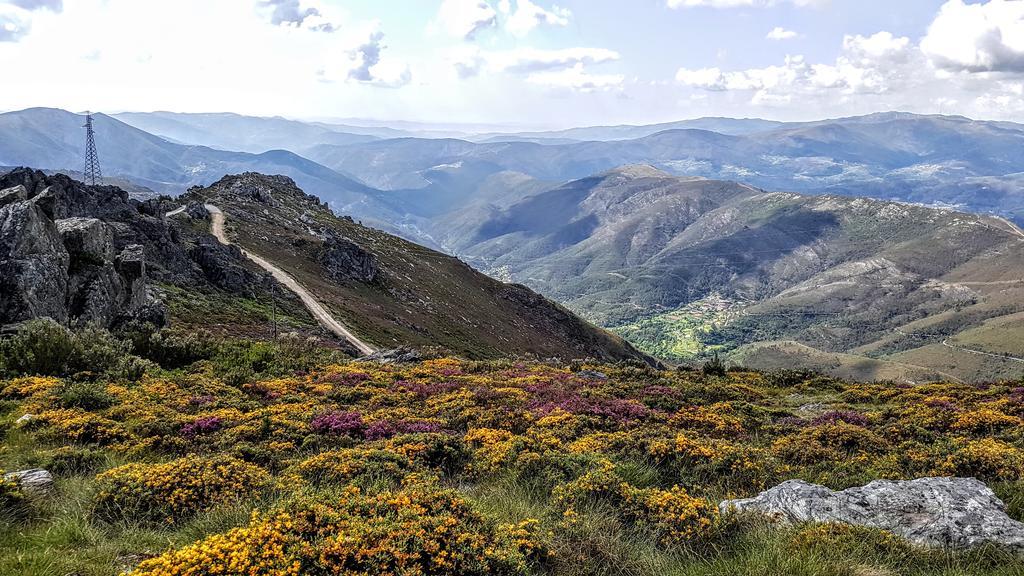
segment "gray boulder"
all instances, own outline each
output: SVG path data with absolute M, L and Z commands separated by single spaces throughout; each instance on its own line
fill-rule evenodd
M 887 530 L 919 546 L 949 548 L 968 548 L 990 542 L 1007 547 L 1018 553 L 1024 553 L 1024 524 L 1007 516 L 1004 505 L 985 484 L 973 478 L 934 477 L 903 481 L 877 480 L 863 486 L 837 491 L 799 480 L 787 481 L 760 494 L 754 498 L 722 501 L 718 506 L 722 513 L 758 513 L 782 522 L 842 523 Z
M 29 496 L 42 496 L 47 494 L 53 487 L 54 478 L 49 471 L 42 469 L 29 469 L 8 473 L 3 476 L 5 480 L 16 482 L 24 493 Z
M 1 190 L 0 191 L 0 207 L 16 202 L 24 201 L 28 199 L 28 193 L 26 189 L 23 185 L 18 185 Z
M 95 262 L 100 262 L 111 259 L 113 255 L 113 230 L 98 218 L 73 217 L 59 220 L 55 222 L 65 247 L 73 258 L 79 258 Z
M 146 301 L 146 292 L 145 287 L 147 278 L 146 269 L 146 263 L 143 246 L 138 244 L 128 244 L 120 253 L 116 259 L 117 270 L 126 289 L 128 306 L 132 309 L 136 309 L 144 305 Z
M 13 202 L 0 208 L 0 295 L 0 324 L 14 323 L 37 317 L 48 316 L 60 322 L 67 321 L 67 310 L 65 306 L 67 295 L 69 257 L 56 226 L 43 209 L 31 200 Z
M 368 283 L 374 282 L 378 278 L 379 272 L 378 264 L 375 256 L 347 238 L 329 236 L 324 241 L 318 255 L 319 261 L 331 278 L 339 282 L 350 280 Z

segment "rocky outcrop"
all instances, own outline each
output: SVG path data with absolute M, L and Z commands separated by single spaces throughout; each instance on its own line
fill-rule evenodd
M 24 186 L 20 185 L 0 190 L 0 207 L 16 202 L 27 200 L 27 191 Z
M 1024 524 L 1014 520 L 1006 514 L 1004 505 L 984 483 L 972 478 L 923 478 L 909 481 L 878 480 L 863 486 L 837 491 L 799 480 L 790 480 L 766 491 L 754 498 L 724 501 L 719 506 L 721 513 L 737 512 L 762 514 L 783 522 L 843 523 L 887 530 L 915 544 L 930 547 L 961 548 L 973 547 L 989 542 L 1005 546 L 1019 553 L 1024 553 Z
M 211 237 L 201 240 L 189 250 L 189 255 L 200 267 L 205 277 L 211 284 L 229 292 L 240 293 L 250 293 L 256 287 L 261 285 L 265 279 L 243 266 L 244 257 L 238 247 L 234 245 L 223 245 Z
M 147 272 L 146 251 L 142 244 L 131 241 L 138 238 L 166 240 L 170 232 L 150 226 L 160 221 L 146 217 L 135 209 L 122 190 L 106 186 L 88 187 L 63 176 L 47 176 L 37 171 L 18 169 L 0 177 L 0 185 L 7 186 L 0 196 L 0 276 L 0 326 L 14 324 L 37 317 L 49 317 L 61 323 L 79 324 L 94 323 L 107 327 L 131 318 L 145 307 L 147 318 L 158 318 L 147 299 Z M 156 250 L 167 243 L 150 241 Z
M 20 488 L 26 495 L 38 497 L 48 494 L 53 487 L 54 478 L 49 471 L 42 469 L 28 469 L 4 474 L 4 480 L 16 482 Z
M 328 235 L 318 253 L 318 260 L 330 277 L 336 281 L 341 282 L 352 280 L 369 283 L 376 281 L 379 276 L 379 267 L 375 256 L 347 238 Z
M 66 303 L 70 257 L 62 242 L 61 236 L 54 222 L 44 209 L 30 199 L 24 199 L 0 207 L 0 295 L 0 324 L 9 324 L 37 317 L 48 316 L 60 322 L 68 320 Z M 18 191 L 16 197 L 22 196 Z

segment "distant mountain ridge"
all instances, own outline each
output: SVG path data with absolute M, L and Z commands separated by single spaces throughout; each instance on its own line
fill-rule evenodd
M 674 128 L 626 140 L 572 142 L 514 139 L 475 143 L 462 140 L 397 139 L 345 146 L 319 145 L 306 152 L 312 159 L 385 190 L 427 188 L 431 183 L 423 174 L 439 166 L 469 166 L 478 173 L 513 171 L 546 181 L 566 181 L 631 163 L 647 163 L 672 174 L 741 181 L 765 189 L 875 197 L 932 205 L 945 205 L 976 212 L 995 212 L 1024 224 L 1024 126 L 1006 122 L 984 122 L 955 117 L 889 113 L 825 121 L 789 124 L 738 134 L 726 134 L 697 128 Z

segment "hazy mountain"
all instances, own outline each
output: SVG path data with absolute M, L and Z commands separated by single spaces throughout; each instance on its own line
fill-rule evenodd
M 640 138 L 667 130 L 680 129 L 695 129 L 712 131 L 729 135 L 741 135 L 767 131 L 784 126 L 783 122 L 758 119 L 738 119 L 718 117 L 705 117 L 695 119 L 644 125 L 626 125 L 582 127 L 551 131 L 503 133 L 487 133 L 474 136 L 469 140 L 490 142 L 513 141 L 530 141 L 545 144 L 567 143 L 573 141 L 601 141 L 624 140 Z
M 942 357 L 927 357 L 933 346 L 949 354 L 958 337 L 999 319 L 1024 326 L 1024 300 L 1024 232 L 999 219 L 898 203 L 830 195 L 814 196 L 768 192 L 732 182 L 675 177 L 649 166 L 630 166 L 568 183 L 501 208 L 493 207 L 477 225 L 456 230 L 443 241 L 486 271 L 527 284 L 598 323 L 613 328 L 649 352 L 676 359 L 692 358 L 704 349 L 729 351 L 753 342 L 794 341 L 824 353 L 870 356 L 889 361 L 911 355 L 916 365 L 939 370 Z M 985 338 L 1009 333 L 1004 322 L 999 331 L 973 336 L 986 352 L 1024 356 L 1020 337 Z M 978 370 L 989 377 L 1020 366 L 995 361 Z M 954 365 L 940 368 L 967 378 L 978 375 Z
M 279 117 L 270 118 L 254 117 L 226 113 L 190 114 L 163 112 L 146 113 L 124 113 L 112 115 L 116 119 L 147 132 L 181 143 L 207 146 L 224 150 L 258 153 L 279 149 L 288 150 L 297 153 L 317 144 L 350 144 L 375 140 L 377 137 L 359 132 L 346 132 L 336 128 L 284 119 Z
M 307 151 L 310 158 L 383 189 L 427 188 L 431 183 L 423 174 L 439 166 L 468 166 L 479 172 L 485 165 L 495 172 L 516 171 L 542 180 L 565 181 L 630 163 L 649 163 L 672 174 L 736 180 L 767 189 L 866 196 L 957 207 L 969 211 L 996 212 L 1024 222 L 1024 126 L 1002 122 L 984 122 L 955 117 L 893 113 L 789 125 L 737 135 L 694 129 L 667 130 L 632 140 L 540 144 L 526 141 L 474 143 L 462 140 L 396 139 L 345 146 L 321 145 Z
M 180 194 L 190 186 L 210 183 L 229 173 L 252 171 L 287 175 L 311 192 L 321 197 L 337 210 L 346 213 L 357 212 L 365 218 L 390 213 L 373 195 L 377 192 L 364 184 L 305 158 L 284 150 L 273 150 L 257 154 L 217 150 L 209 147 L 174 143 L 102 114 L 96 114 L 94 120 L 100 162 L 105 176 L 124 178 L 161 193 Z M 17 166 L 21 165 L 53 170 L 74 170 L 82 167 L 84 155 L 84 116 L 56 109 L 35 108 L 0 115 L 0 165 Z

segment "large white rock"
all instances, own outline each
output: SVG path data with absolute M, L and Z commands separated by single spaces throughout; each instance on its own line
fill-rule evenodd
M 31 496 L 39 496 L 47 494 L 52 488 L 54 480 L 50 472 L 43 469 L 29 469 L 8 473 L 3 476 L 7 480 L 17 482 L 24 493 Z
M 1019 553 L 1024 553 L 1024 524 L 1007 516 L 1004 505 L 985 484 L 973 478 L 936 477 L 902 481 L 877 480 L 863 486 L 837 491 L 799 480 L 787 481 L 760 494 L 754 498 L 722 501 L 719 505 L 721 513 L 740 512 L 762 513 L 778 521 L 794 522 L 843 523 L 887 530 L 915 544 L 930 547 L 967 548 L 990 542 L 1008 547 Z

